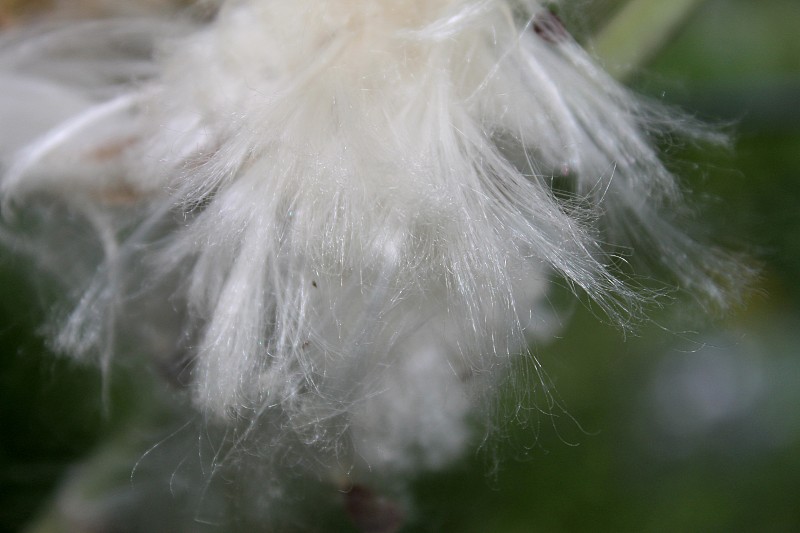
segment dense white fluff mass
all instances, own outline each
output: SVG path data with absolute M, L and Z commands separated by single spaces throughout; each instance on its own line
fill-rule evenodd
M 621 321 L 636 313 L 641 298 L 619 273 L 630 247 L 641 246 L 675 272 L 683 287 L 722 302 L 721 275 L 727 264 L 718 252 L 703 254 L 660 214 L 683 209 L 679 188 L 655 152 L 654 138 L 686 129 L 682 120 L 631 95 L 596 66 L 541 1 L 528 0 L 229 0 L 210 21 L 115 18 L 13 32 L 0 41 L 0 154 L 3 166 L 4 240 L 31 248 L 24 235 L 38 234 L 37 257 L 46 268 L 67 271 L 78 302 L 52 335 L 59 350 L 108 365 L 112 354 L 147 352 L 174 379 L 190 388 L 194 404 L 212 423 L 244 428 L 244 434 L 265 434 L 271 448 L 304 447 L 322 470 L 395 474 L 443 466 L 464 454 L 475 426 L 514 355 L 524 352 L 531 337 L 550 335 L 548 280 L 557 274 Z M 62 242 L 60 224 L 77 218 L 95 229 L 102 256 L 87 252 L 77 259 L 91 275 L 84 280 L 55 253 L 93 249 L 86 233 L 77 244 Z

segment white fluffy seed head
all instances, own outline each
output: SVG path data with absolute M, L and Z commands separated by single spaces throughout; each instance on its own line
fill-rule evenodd
M 101 21 L 74 34 L 67 29 L 0 46 L 0 84 L 38 84 L 21 101 L 40 129 L 38 139 L 27 133 L 23 142 L 3 130 L 6 177 L 1 186 L 8 210 L 36 197 L 65 203 L 96 226 L 106 259 L 56 339 L 61 349 L 79 355 L 98 353 L 106 362 L 126 331 L 141 335 L 150 319 L 155 358 L 191 361 L 186 369 L 196 406 L 215 420 L 265 425 L 337 461 L 393 471 L 442 466 L 460 455 L 469 439 L 472 416 L 531 336 L 548 336 L 547 280 L 554 272 L 585 292 L 618 320 L 637 314 L 641 299 L 612 266 L 614 248 L 642 242 L 676 272 L 683 286 L 723 302 L 729 261 L 718 252 L 704 253 L 660 216 L 660 209 L 683 204 L 677 183 L 655 153 L 653 134 L 688 132 L 683 120 L 641 101 L 602 72 L 540 2 L 517 0 L 225 1 L 213 22 L 152 25 L 151 21 Z M 159 55 L 126 46 L 110 62 L 97 55 L 123 25 L 131 42 L 159 43 Z M 73 70 L 92 74 L 92 83 L 59 75 L 57 47 L 63 41 L 72 44 Z M 53 41 L 34 53 L 41 70 L 20 59 L 35 39 Z M 38 108 L 55 91 L 59 105 Z M 567 184 L 566 190 L 553 190 L 555 178 Z M 16 112 L 4 101 L 0 113 Z

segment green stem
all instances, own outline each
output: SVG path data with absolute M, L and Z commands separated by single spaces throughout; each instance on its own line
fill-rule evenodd
M 611 19 L 609 23 L 594 36 L 594 50 L 609 72 L 619 79 L 626 79 L 639 67 L 647 63 L 669 40 L 672 35 L 688 17 L 704 0 L 631 0 Z

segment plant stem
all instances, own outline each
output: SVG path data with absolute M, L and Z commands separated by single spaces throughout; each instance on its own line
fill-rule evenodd
M 609 72 L 619 79 L 626 79 L 638 68 L 647 63 L 669 40 L 674 33 L 688 17 L 704 0 L 632 0 L 622 7 L 606 26 L 597 32 L 593 40 L 595 52 Z

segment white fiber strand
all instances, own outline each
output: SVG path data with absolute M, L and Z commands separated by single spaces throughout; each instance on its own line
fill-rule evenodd
M 556 320 L 547 299 L 549 280 L 558 275 L 623 325 L 637 318 L 651 293 L 639 291 L 619 269 L 620 254 L 641 248 L 675 272 L 682 287 L 722 305 L 735 276 L 729 259 L 719 251 L 704 251 L 660 214 L 684 204 L 677 181 L 660 160 L 653 139 L 661 135 L 703 136 L 683 119 L 637 98 L 600 70 L 541 2 L 530 0 L 294 0 L 229 0 L 212 20 L 199 24 L 119 18 L 94 21 L 77 32 L 66 27 L 19 36 L 0 46 L 0 85 L 10 79 L 42 84 L 25 109 L 52 91 L 63 93 L 63 111 L 22 144 L 3 130 L 4 177 L 0 187 L 6 216 L 42 205 L 64 203 L 93 222 L 105 259 L 89 270 L 85 293 L 54 340 L 59 349 L 77 357 L 99 357 L 104 370 L 124 339 L 152 330 L 153 359 L 179 371 L 195 406 L 210 424 L 230 428 L 242 448 L 268 442 L 253 455 L 288 458 L 325 475 L 382 478 L 445 466 L 464 454 L 478 426 L 491 427 L 491 397 L 517 354 L 526 354 L 528 340 L 552 337 Z M 532 374 L 543 375 L 537 361 L 531 362 Z M 105 52 L 97 43 L 118 43 Z

